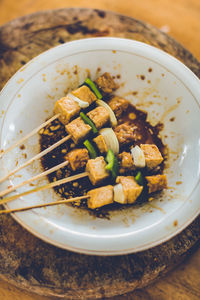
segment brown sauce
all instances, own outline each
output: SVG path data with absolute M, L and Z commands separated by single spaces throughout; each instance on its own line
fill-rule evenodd
M 146 121 L 147 117 L 147 113 L 137 109 L 132 105 L 130 104 L 126 112 L 122 115 L 118 121 L 118 125 L 126 122 L 135 126 L 138 133 L 141 137 L 139 141 L 134 145 L 143 143 L 156 144 L 164 157 L 165 148 L 159 136 L 159 131 L 164 127 L 160 124 L 154 127 Z M 86 195 L 87 191 L 94 188 L 87 177 L 74 182 L 68 183 L 61 186 L 55 187 L 55 191 L 64 198 L 69 198 L 77 196 Z M 61 124 L 59 120 L 56 120 L 41 131 L 40 140 L 41 151 L 47 148 L 51 145 L 55 143 L 66 135 L 64 125 Z M 68 141 L 48 154 L 44 156 L 41 160 L 42 165 L 45 170 L 50 168 L 64 161 L 66 153 L 73 149 L 75 146 L 72 141 Z M 109 218 L 109 213 L 114 210 L 124 210 L 128 205 L 121 205 L 117 203 L 100 208 L 96 210 L 88 210 L 86 200 L 79 203 L 73 203 L 67 205 L 78 205 L 82 209 L 86 209 L 93 215 L 100 217 Z M 76 172 L 71 171 L 69 166 L 67 166 L 49 175 L 48 178 L 50 182 L 61 179 L 65 177 L 80 173 L 85 170 L 79 170 Z M 142 170 L 143 176 L 162 173 L 164 166 L 164 162 L 155 170 L 150 172 L 145 169 Z M 135 203 L 134 206 L 148 201 L 148 195 L 145 189 L 142 194 Z M 131 146 L 121 147 L 120 151 L 129 151 Z M 137 172 L 130 172 L 124 175 L 136 175 Z M 104 185 L 110 184 L 109 179 Z M 89 110 L 93 109 L 93 105 L 88 109 Z

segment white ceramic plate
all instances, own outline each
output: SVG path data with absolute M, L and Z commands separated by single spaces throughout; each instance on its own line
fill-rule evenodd
M 130 207 L 123 211 L 113 212 L 109 220 L 94 218 L 85 211 L 65 205 L 40 209 L 13 214 L 14 218 L 24 227 L 38 237 L 59 247 L 82 253 L 102 255 L 110 255 L 130 253 L 150 248 L 167 240 L 182 230 L 198 215 L 200 207 L 199 195 L 200 191 L 199 177 L 200 169 L 200 108 L 199 103 L 200 83 L 196 76 L 183 64 L 169 55 L 151 46 L 131 40 L 114 38 L 94 38 L 70 42 L 54 48 L 40 55 L 31 61 L 11 78 L 0 94 L 0 129 L 0 148 L 6 148 L 18 139 L 52 115 L 53 108 L 55 101 L 65 94 L 68 88 L 72 89 L 76 87 L 90 74 L 92 79 L 106 71 L 114 75 L 120 74 L 118 81 L 121 85 L 117 94 L 125 97 L 149 113 L 149 119 L 154 125 L 160 121 L 164 122 L 164 128 L 161 133 L 163 141 L 169 148 L 169 157 L 166 170 L 169 188 L 161 196 L 150 203 L 139 207 Z M 25 144 L 25 150 L 16 149 L 4 156 L 1 163 L 1 176 L 5 175 L 9 170 L 25 162 L 25 153 L 28 159 L 39 152 L 39 136 L 36 135 Z M 49 202 L 59 197 L 51 190 L 27 196 L 9 203 L 6 207 L 15 208 L 45 202 Z M 38 162 L 22 171 L 9 182 L 2 184 L 1 190 L 11 183 L 16 184 L 42 171 Z M 21 192 L 31 187 L 23 187 L 17 191 Z M 45 180 L 41 181 L 37 184 L 43 184 Z

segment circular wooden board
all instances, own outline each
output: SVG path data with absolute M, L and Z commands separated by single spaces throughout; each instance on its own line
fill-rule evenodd
M 11 216 L 0 216 L 0 278 L 5 280 L 19 287 L 41 295 L 52 296 L 68 299 L 94 299 L 115 296 L 143 287 L 171 269 L 181 261 L 192 249 L 200 239 L 200 216 L 186 229 L 169 241 L 157 247 L 135 254 L 113 257 L 101 257 L 82 255 L 63 250 L 47 244 L 33 236 L 13 220 Z M 21 66 L 40 53 L 56 45 L 76 39 L 100 36 L 112 36 L 129 38 L 148 43 L 164 50 L 184 62 L 200 78 L 200 64 L 190 53 L 174 40 L 154 27 L 137 20 L 110 12 L 87 9 L 62 9 L 58 10 L 41 12 L 23 17 L 6 24 L 0 28 L 0 89 L 7 81 Z

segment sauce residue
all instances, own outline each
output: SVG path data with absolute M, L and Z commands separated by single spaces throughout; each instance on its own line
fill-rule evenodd
M 164 157 L 165 148 L 159 136 L 159 132 L 163 127 L 162 123 L 155 126 L 152 126 L 147 120 L 147 113 L 141 110 L 136 109 L 136 107 L 131 104 L 129 104 L 127 111 L 122 115 L 118 121 L 118 125 L 125 123 L 131 124 L 135 129 L 139 138 L 135 144 L 135 145 L 143 143 L 156 144 Z M 40 141 L 41 151 L 42 151 L 66 136 L 65 128 L 63 124 L 61 124 L 59 120 L 55 120 L 40 132 Z M 87 177 L 86 177 L 79 180 L 59 186 L 53 189 L 64 198 L 68 198 L 77 196 L 86 195 L 87 191 L 94 188 Z M 44 170 L 48 169 L 64 161 L 66 153 L 73 149 L 75 147 L 74 142 L 68 141 L 55 149 L 43 157 L 41 161 Z M 87 207 L 86 200 L 83 201 L 70 204 L 69 205 L 77 206 L 81 209 L 87 209 L 92 216 L 109 219 L 110 214 L 114 211 L 119 210 L 124 210 L 129 206 L 133 206 L 133 204 L 124 206 L 117 203 L 94 210 L 89 210 Z M 79 170 L 76 172 L 71 171 L 69 167 L 67 166 L 49 175 L 48 176 L 49 181 L 53 182 L 68 176 L 80 173 L 85 170 Z M 137 200 L 134 205 L 139 205 L 148 201 L 148 197 L 147 190 L 144 189 L 143 193 L 141 195 Z M 157 173 L 162 173 L 164 166 L 163 162 L 156 171 L 147 172 L 149 176 Z M 120 152 L 125 151 L 130 151 L 130 145 L 121 147 Z M 125 175 L 136 175 L 133 170 Z M 92 105 L 87 109 L 90 110 L 96 106 Z M 147 175 L 145 170 L 142 170 L 144 176 Z M 105 184 L 112 184 L 109 180 Z

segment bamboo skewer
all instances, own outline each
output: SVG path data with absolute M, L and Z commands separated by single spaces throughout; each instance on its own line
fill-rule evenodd
M 69 182 L 80 179 L 81 178 L 89 176 L 87 172 L 83 172 L 83 173 L 75 175 L 50 183 L 33 189 L 25 192 L 23 192 L 19 194 L 4 198 L 4 199 L 0 201 L 0 204 L 4 204 L 14 200 L 23 196 L 24 196 L 40 191 L 55 187 L 66 183 Z
M 13 209 L 5 210 L 0 210 L 0 214 L 5 214 L 17 212 L 20 212 L 32 209 L 45 207 L 68 203 L 80 200 L 89 198 L 89 196 L 87 195 L 85 196 L 81 196 L 73 198 L 63 200 L 55 201 L 53 202 L 40 204 L 26 207 Z
M 2 197 L 9 193 L 10 193 L 18 188 L 19 188 L 29 183 L 31 183 L 36 180 L 40 178 L 48 175 L 56 171 L 61 168 L 65 167 L 69 162 L 68 161 L 64 161 L 64 162 L 51 168 L 52 169 L 49 169 L 33 177 L 28 179 L 28 180 L 23 181 L 23 182 L 18 184 L 18 185 L 10 187 L 5 190 L 1 192 L 0 193 L 0 197 Z
M 38 132 L 43 128 L 56 119 L 61 115 L 59 114 L 54 115 L 52 118 L 51 118 L 34 129 L 29 133 L 25 136 L 23 137 L 19 140 L 6 149 L 5 150 L 1 150 L 0 157 L 1 158 L 7 153 L 14 149 L 16 147 L 21 144 L 26 140 Z
M 51 151 L 65 142 L 71 138 L 71 135 L 69 135 L 52 145 L 35 156 L 30 159 L 20 166 L 10 172 L 5 176 L 1 178 L 0 179 L 0 183 L 1 183 L 20 170 L 29 165 L 36 160 L 40 159 L 42 157 Z

